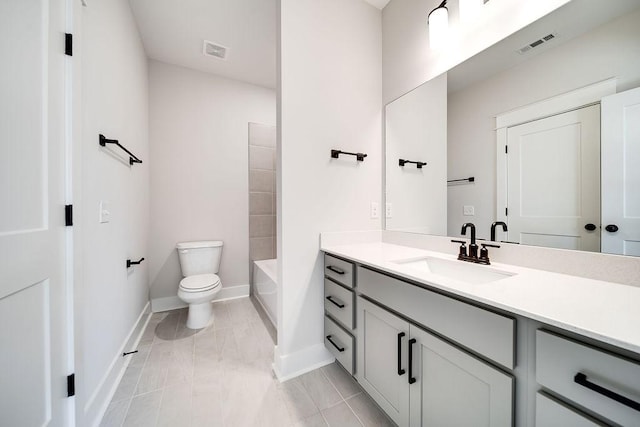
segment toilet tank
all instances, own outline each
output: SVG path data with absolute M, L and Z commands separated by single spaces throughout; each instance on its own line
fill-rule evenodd
M 222 241 L 196 241 L 194 242 L 187 242 L 177 243 L 176 247 L 178 252 L 182 273 L 184 277 L 201 274 L 218 274 L 223 243 Z

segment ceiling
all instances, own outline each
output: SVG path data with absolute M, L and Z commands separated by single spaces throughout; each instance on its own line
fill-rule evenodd
M 276 87 L 276 0 L 129 0 L 140 32 L 145 50 L 149 58 L 270 88 Z M 202 55 L 204 39 L 228 48 L 226 60 Z
M 391 1 L 389 0 L 364 0 L 368 3 L 381 10 Z

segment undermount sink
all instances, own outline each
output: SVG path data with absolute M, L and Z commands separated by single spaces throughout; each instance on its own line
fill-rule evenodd
M 516 275 L 514 273 L 500 271 L 487 266 L 467 263 L 463 261 L 455 261 L 432 257 L 424 257 L 426 258 L 394 261 L 395 263 L 417 270 L 472 284 L 481 284 L 493 282 Z

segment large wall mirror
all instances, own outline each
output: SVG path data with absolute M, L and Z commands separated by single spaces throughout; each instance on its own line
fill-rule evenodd
M 385 109 L 385 194 L 387 206 L 385 229 L 459 237 L 463 223 L 475 223 L 479 238 L 490 239 L 491 224 L 500 220 L 507 223 L 508 232 L 497 226 L 495 240 L 521 244 L 640 256 L 640 0 L 573 0 L 552 13 L 445 73 L 388 104 Z

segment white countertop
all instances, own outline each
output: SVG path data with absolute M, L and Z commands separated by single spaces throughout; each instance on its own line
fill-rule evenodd
M 514 274 L 510 277 L 483 284 L 470 284 L 402 265 L 393 261 L 431 256 L 456 261 L 456 255 L 379 242 L 367 243 L 330 245 L 323 244 L 320 250 L 332 254 L 472 300 L 500 309 L 589 337 L 640 354 L 640 287 L 630 286 L 503 264 L 493 263 L 488 267 Z M 479 264 L 477 268 L 488 268 Z

